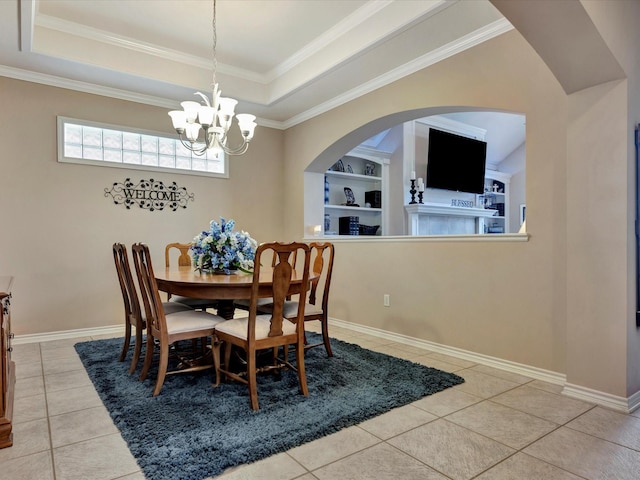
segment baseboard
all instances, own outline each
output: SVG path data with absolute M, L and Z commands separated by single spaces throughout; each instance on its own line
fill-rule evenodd
M 613 395 L 577 385 L 569 384 L 565 384 L 562 393 L 569 397 L 597 404 L 611 409 L 625 413 L 630 413 L 636 410 L 640 405 L 640 391 L 627 398 Z
M 497 358 L 420 339 L 378 329 L 331 318 L 330 324 L 370 335 L 395 341 L 404 344 L 414 346 L 439 353 L 441 353 L 506 371 L 526 376 L 557 385 L 564 385 L 566 381 L 566 377 L 562 374 L 526 365 L 508 361 Z
M 45 342 L 49 341 L 83 337 L 88 337 L 104 335 L 124 335 L 124 326 L 121 324 L 109 326 L 89 328 L 50 332 L 37 334 L 15 335 L 11 342 L 14 345 Z
M 627 398 L 616 396 L 577 385 L 567 384 L 565 375 L 563 374 L 505 360 L 396 333 L 345 321 L 330 317 L 329 324 L 339 327 L 413 346 L 463 359 L 509 372 L 527 376 L 535 379 L 562 386 L 564 395 L 626 413 L 631 413 L 640 407 L 640 391 Z M 11 342 L 15 345 L 44 342 L 63 339 L 123 334 L 123 325 L 110 326 L 22 335 L 16 335 Z

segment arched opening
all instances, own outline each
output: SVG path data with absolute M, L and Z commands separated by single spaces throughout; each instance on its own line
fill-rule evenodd
M 345 135 L 319 154 L 305 170 L 305 222 L 309 234 L 330 236 L 367 235 L 381 236 L 516 233 L 521 232 L 526 202 L 525 116 L 520 113 L 460 106 L 424 108 L 395 113 L 372 121 Z M 480 189 L 471 192 L 430 187 L 427 175 L 429 148 L 429 133 L 431 129 L 447 132 L 459 138 L 487 143 Z M 412 176 L 415 180 L 412 193 Z

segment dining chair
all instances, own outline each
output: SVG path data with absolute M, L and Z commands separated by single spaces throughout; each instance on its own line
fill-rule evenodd
M 304 305 L 304 321 L 321 321 L 322 342 L 310 344 L 305 340 L 305 349 L 324 345 L 328 357 L 333 357 L 328 330 L 328 305 L 334 258 L 334 245 L 329 242 L 311 242 L 309 245 L 312 259 L 311 266 L 312 271 L 318 275 L 311 283 L 308 296 Z M 299 305 L 300 296 L 297 300 L 286 300 L 284 306 L 284 316 L 291 319 L 296 318 Z M 273 304 L 259 305 L 259 309 L 265 314 L 273 310 Z
M 138 242 L 132 246 L 135 269 L 138 277 L 147 320 L 147 340 L 144 364 L 140 376 L 140 380 L 145 380 L 151 366 L 155 347 L 157 341 L 160 351 L 157 379 L 153 392 L 153 396 L 157 396 L 162 388 L 166 375 L 177 373 L 191 372 L 213 367 L 218 371 L 219 357 L 219 350 L 214 335 L 214 327 L 225 320 L 220 317 L 207 312 L 194 310 L 178 312 L 165 316 L 153 269 L 150 253 L 147 245 Z M 205 337 L 211 337 L 211 348 L 213 359 L 213 365 L 204 362 L 200 359 L 182 362 L 184 368 L 168 371 L 169 353 L 170 346 L 181 340 L 190 340 L 199 339 Z
M 173 242 L 175 243 L 170 243 L 165 246 L 165 267 L 170 268 L 170 261 L 173 250 L 178 250 L 179 254 L 177 259 L 179 267 L 188 267 L 192 266 L 192 260 L 189 254 L 189 250 L 192 244 L 190 243 L 183 243 Z M 172 302 L 178 302 L 199 310 L 205 310 L 208 308 L 216 308 L 217 304 L 217 300 L 213 299 L 200 299 L 182 296 L 177 296 L 167 293 L 167 299 Z
M 281 369 L 287 367 L 297 371 L 300 390 L 304 396 L 308 395 L 304 361 L 304 350 L 303 303 L 299 307 L 297 317 L 291 321 L 283 316 L 284 303 L 296 271 L 294 254 L 304 257 L 304 266 L 301 271 L 300 295 L 305 296 L 308 288 L 310 253 L 308 245 L 297 242 L 288 243 L 273 242 L 261 244 L 256 250 L 255 263 L 252 283 L 250 304 L 247 317 L 230 319 L 216 325 L 215 331 L 217 337 L 224 345 L 224 370 L 218 361 L 215 387 L 222 379 L 227 377 L 248 385 L 251 409 L 259 410 L 256 373 Z M 262 270 L 262 257 L 272 253 L 276 256 L 275 264 L 272 268 L 271 282 L 268 292 L 260 292 L 260 274 Z M 230 371 L 231 351 L 233 346 L 243 349 L 246 355 L 245 370 L 239 373 Z M 286 347 L 290 345 L 296 345 L 296 365 L 291 364 L 286 357 L 277 357 L 279 347 Z M 273 300 L 273 310 L 271 314 L 258 314 L 258 299 L 269 295 Z M 257 351 L 273 350 L 273 358 L 271 364 L 257 367 Z
M 142 342 L 142 336 L 146 326 L 146 320 L 141 311 L 140 303 L 128 257 L 126 246 L 120 243 L 114 243 L 112 248 L 114 260 L 123 299 L 125 318 L 125 337 L 123 346 L 118 360 L 121 362 L 125 360 L 131 341 L 132 326 L 135 330 L 135 337 L 134 352 L 129 371 L 130 374 L 134 372 L 141 354 Z M 164 311 L 167 315 L 181 311 L 185 311 L 192 310 L 192 308 L 178 302 L 163 302 L 162 306 Z

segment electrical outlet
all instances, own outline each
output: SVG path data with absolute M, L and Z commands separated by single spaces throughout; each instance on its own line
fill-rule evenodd
M 383 299 L 383 304 L 385 307 L 389 307 L 390 305 L 390 295 L 388 294 L 384 294 Z

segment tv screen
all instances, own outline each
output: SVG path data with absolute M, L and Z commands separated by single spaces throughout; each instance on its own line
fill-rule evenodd
M 425 187 L 479 194 L 484 193 L 484 182 L 486 159 L 486 142 L 430 128 L 429 136 L 428 159 Z

